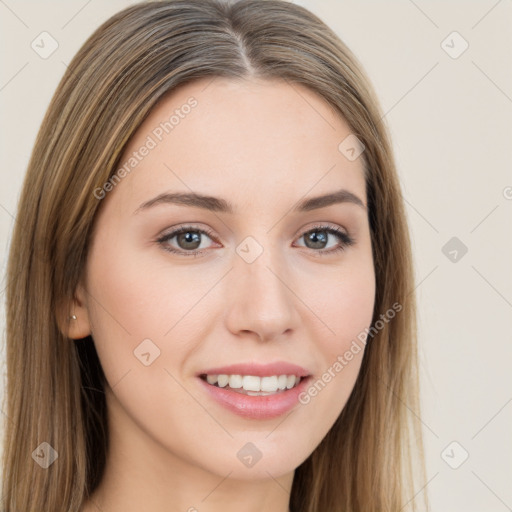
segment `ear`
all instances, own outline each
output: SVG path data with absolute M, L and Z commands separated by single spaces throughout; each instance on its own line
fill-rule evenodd
M 87 307 L 86 292 L 81 282 L 78 285 L 72 300 L 66 301 L 60 306 L 57 316 L 57 322 L 60 330 L 64 336 L 73 339 L 82 339 L 90 335 L 91 331 L 88 308 Z

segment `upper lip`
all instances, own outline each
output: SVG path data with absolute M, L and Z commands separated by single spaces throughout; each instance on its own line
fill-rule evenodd
M 286 362 L 277 362 L 264 364 L 251 362 L 234 364 L 226 366 L 211 368 L 205 370 L 198 373 L 198 376 L 205 375 L 247 375 L 264 377 L 266 376 L 293 375 L 301 377 L 305 377 L 310 375 L 310 372 L 304 368 L 298 365 Z

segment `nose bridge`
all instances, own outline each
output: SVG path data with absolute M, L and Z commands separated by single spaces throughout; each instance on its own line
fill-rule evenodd
M 250 287 L 254 293 L 264 292 L 267 297 L 267 302 L 277 299 L 282 300 L 289 300 L 288 295 L 283 288 L 285 288 L 282 282 L 275 274 L 279 274 L 284 256 L 282 249 L 277 244 L 272 242 L 272 236 L 268 234 L 258 236 L 260 241 L 264 235 L 265 239 L 260 243 L 254 236 L 249 236 L 240 243 L 236 250 L 238 257 L 235 266 L 237 277 L 245 282 L 247 287 Z
M 296 301 L 290 289 L 291 273 L 286 270 L 285 255 L 281 247 L 276 243 L 271 242 L 272 236 L 267 233 L 254 236 L 248 236 L 237 246 L 230 286 L 232 293 L 230 308 L 228 315 L 230 328 L 236 331 L 247 330 L 255 332 L 262 338 L 271 338 L 282 334 L 289 329 L 295 328 L 298 315 L 296 308 Z

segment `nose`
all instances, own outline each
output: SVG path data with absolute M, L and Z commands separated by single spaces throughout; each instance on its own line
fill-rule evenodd
M 294 291 L 292 271 L 277 254 L 266 248 L 255 260 L 250 263 L 236 253 L 234 260 L 234 268 L 229 274 L 229 281 L 227 285 L 228 306 L 225 319 L 228 329 L 236 335 L 246 337 L 251 335 L 263 342 L 279 339 L 289 335 L 297 329 L 300 321 L 300 315 L 297 307 L 301 303 Z

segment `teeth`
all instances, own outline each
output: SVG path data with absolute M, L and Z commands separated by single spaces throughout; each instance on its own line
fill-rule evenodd
M 294 387 L 295 386 L 296 378 L 294 375 L 291 375 L 287 377 L 287 383 L 286 385 L 287 389 L 290 389 Z
M 229 387 L 235 389 L 237 389 L 242 388 L 243 384 L 243 380 L 241 375 L 232 375 L 230 376 L 229 377 Z
M 300 383 L 301 378 L 294 375 L 278 375 L 261 377 L 248 375 L 231 375 L 221 374 L 219 375 L 206 375 L 206 379 L 209 384 L 224 388 L 228 386 L 233 389 L 243 389 L 247 394 L 252 395 L 262 392 L 273 393 L 287 389 L 291 389 Z
M 278 377 L 276 376 L 271 376 L 269 377 L 262 377 L 261 380 L 261 391 L 272 392 L 274 392 L 278 390 Z
M 256 376 L 243 376 L 243 389 L 247 391 L 255 391 L 253 392 L 261 391 L 261 378 Z
M 213 385 L 217 383 L 218 379 L 217 375 L 207 375 L 206 377 L 209 384 Z
M 222 388 L 226 386 L 228 384 L 229 380 L 229 376 L 224 374 L 220 374 L 222 375 L 218 375 L 218 386 Z

